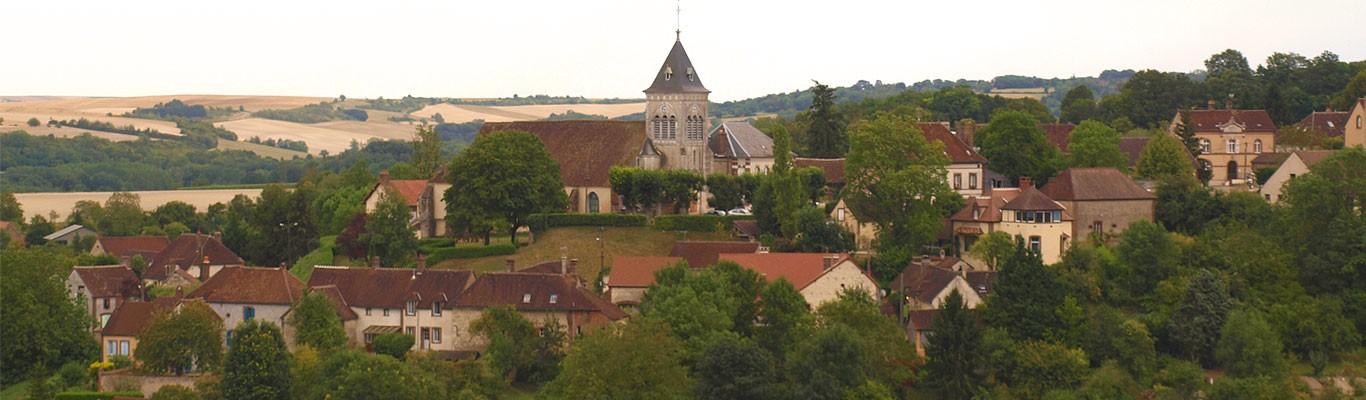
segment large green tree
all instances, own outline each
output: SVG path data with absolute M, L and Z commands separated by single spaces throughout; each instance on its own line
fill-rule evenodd
M 1170 121 L 1178 110 L 1201 104 L 1206 100 L 1203 88 L 1186 74 L 1151 70 L 1143 70 L 1136 73 L 1125 82 L 1119 94 L 1106 97 L 1101 101 L 1101 108 L 1108 121 L 1114 122 L 1117 118 L 1125 118 L 1138 127 L 1143 128 L 1161 126 Z
M 1214 351 L 1226 318 L 1232 305 L 1225 282 L 1219 277 L 1207 270 L 1201 270 L 1190 282 L 1180 303 L 1173 312 L 1170 333 L 1171 339 L 1185 356 L 1211 366 L 1214 360 Z
M 23 223 L 24 214 L 22 206 L 12 192 L 6 191 L 0 191 L 0 221 L 6 221 L 18 223 Z
M 1195 180 L 1193 161 L 1186 148 L 1177 138 L 1169 135 L 1162 134 L 1151 138 L 1141 151 L 1136 167 L 1138 178 L 1162 181 L 1181 180 Z
M 1215 356 L 1219 363 L 1230 376 L 1237 377 L 1265 376 L 1283 379 L 1289 371 L 1289 364 L 1282 353 L 1283 347 L 1279 337 L 1257 310 L 1239 309 L 1230 313 L 1224 323 L 1218 345 L 1215 352 Z
M 290 354 L 286 348 L 285 341 L 278 326 L 260 319 L 253 319 L 238 326 L 233 332 L 224 366 L 221 384 L 222 396 L 227 399 L 288 399 L 290 395 Z
M 140 198 L 137 194 L 129 192 L 115 192 L 107 199 L 102 209 L 102 215 L 98 229 L 102 233 L 109 236 L 127 236 L 139 234 L 148 217 L 141 207 Z
M 801 208 L 806 195 L 802 188 L 802 183 L 794 171 L 794 160 L 792 156 L 792 139 L 785 129 L 779 128 L 774 133 L 774 165 L 767 178 L 772 183 L 774 200 L 773 212 L 779 224 L 780 230 L 784 237 L 795 238 L 798 231 L 795 213 Z
M 1064 122 L 1076 124 L 1080 123 L 1085 120 L 1097 117 L 1097 106 L 1093 91 L 1088 86 L 1083 84 L 1076 87 L 1068 91 L 1064 97 L 1060 106 L 1061 110 L 1060 120 Z
M 330 300 L 320 292 L 313 291 L 305 295 L 298 301 L 290 312 L 287 323 L 295 328 L 295 345 L 308 345 L 314 349 L 326 352 L 339 349 L 346 345 L 348 340 L 340 318 Z
M 823 328 L 813 336 L 799 345 L 792 354 L 788 367 L 792 379 L 800 388 L 804 398 L 813 399 L 832 400 L 845 398 L 846 392 L 854 389 L 868 380 L 870 360 L 868 360 L 866 345 L 856 338 L 857 332 L 847 326 L 837 325 Z
M 943 144 L 928 141 L 913 121 L 902 117 L 884 114 L 873 119 L 855 122 L 849 129 L 851 145 L 846 164 L 846 186 L 843 197 L 858 220 L 874 223 L 878 228 L 879 242 L 886 248 L 901 247 L 918 250 L 921 245 L 933 243 L 935 232 L 941 229 L 940 223 L 944 217 L 942 203 L 957 199 L 944 179 L 948 159 L 943 153 Z
M 756 339 L 759 345 L 781 360 L 785 359 L 786 352 L 808 331 L 813 322 L 809 310 L 809 305 L 799 291 L 786 279 L 781 277 L 764 285 L 759 301 L 760 307 L 758 313 L 760 324 L 757 330 Z
M 180 373 L 189 370 L 210 370 L 218 367 L 223 358 L 224 325 L 222 320 L 204 301 L 188 301 L 173 309 L 165 309 L 155 312 L 148 326 L 140 336 L 135 358 L 142 362 L 143 368 L 153 371 Z
M 971 399 L 976 392 L 981 378 L 983 357 L 980 351 L 982 339 L 982 330 L 978 322 L 966 307 L 960 294 L 955 289 L 945 299 L 934 318 L 934 334 L 930 336 L 925 350 L 928 360 L 925 366 L 928 381 L 939 389 L 944 399 Z
M 845 135 L 844 122 L 841 116 L 836 109 L 834 89 L 818 82 L 811 87 L 812 101 L 810 108 L 801 115 L 808 123 L 806 152 L 810 157 L 821 158 L 841 158 L 849 147 L 849 142 Z
M 1247 59 L 1238 50 L 1229 49 L 1213 55 L 1205 61 L 1206 70 L 1208 74 L 1204 84 L 1209 99 L 1226 99 L 1237 109 L 1263 108 L 1263 95 L 1260 85 L 1256 81 Z
M 454 158 L 449 169 L 448 180 L 453 186 L 444 194 L 449 215 L 472 214 L 499 218 L 507 226 L 511 241 L 516 244 L 517 230 L 526 225 L 531 214 L 562 211 L 568 206 L 559 166 L 539 138 L 527 132 L 508 130 L 481 136 Z M 454 232 L 466 231 L 467 226 L 452 226 Z
M 0 337 L 4 337 L 4 346 L 0 346 L 0 382 L 9 385 L 32 377 L 43 369 L 53 370 L 69 361 L 87 360 L 97 357 L 99 344 L 93 340 L 87 329 L 92 322 L 85 313 L 83 304 L 70 299 L 65 285 L 66 267 L 71 261 L 43 249 L 20 250 L 13 248 L 0 249 L 0 305 L 4 318 L 0 318 Z
M 668 326 L 657 321 L 646 319 L 626 325 L 614 325 L 581 337 L 572 345 L 561 366 L 563 371 L 543 389 L 544 396 L 553 399 L 603 399 L 607 400 L 626 399 L 690 399 L 694 383 L 683 363 L 686 351 L 682 343 L 669 332 Z
M 1021 112 L 1009 111 L 995 114 L 988 125 L 977 133 L 982 155 L 988 159 L 988 168 L 1006 176 L 1014 183 L 1018 183 L 1020 177 L 1029 177 L 1039 184 L 1044 183 L 1060 169 L 1062 159 L 1060 151 L 1049 142 L 1043 130 L 1038 125 L 1038 121 L 1029 115 Z
M 1110 167 L 1123 171 L 1127 170 L 1129 158 L 1119 147 L 1120 139 L 1120 133 L 1102 123 L 1090 120 L 1081 122 L 1070 134 L 1068 146 L 1069 156 L 1069 166 L 1074 167 Z
M 376 208 L 365 216 L 365 231 L 358 240 L 366 247 L 369 256 L 380 258 L 382 265 L 389 267 L 401 265 L 417 252 L 418 245 L 415 235 L 409 224 L 412 214 L 406 200 L 395 190 L 386 188 L 382 194 Z
M 414 151 L 410 163 L 414 175 L 413 179 L 432 179 L 442 167 L 442 141 L 436 126 L 423 124 L 416 127 L 413 143 Z
M 563 349 L 566 339 L 562 326 L 556 321 L 548 321 L 539 328 L 520 314 L 514 307 L 509 305 L 487 308 L 474 320 L 470 323 L 470 333 L 484 337 L 489 342 L 486 353 L 491 367 L 505 374 L 509 381 L 528 382 L 538 383 L 548 381 L 556 375 L 558 363 L 563 357 Z
M 1057 271 L 1045 266 L 1037 254 L 1027 249 L 1022 240 L 1017 238 L 1013 251 L 1001 263 L 998 276 L 994 284 L 995 294 L 987 299 L 987 308 L 984 317 L 990 326 L 1004 328 L 1014 340 L 1038 340 L 1046 338 L 1062 324 L 1057 311 L 1064 301 L 1065 295 L 1057 281 Z
M 775 398 L 774 388 L 780 380 L 774 368 L 772 357 L 764 350 L 752 342 L 733 337 L 726 336 L 713 342 L 702 354 L 694 370 L 694 375 L 698 380 L 694 393 L 697 398 L 722 400 L 761 399 Z

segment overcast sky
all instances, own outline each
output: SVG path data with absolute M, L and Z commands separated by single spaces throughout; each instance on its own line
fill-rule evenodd
M 230 94 L 374 97 L 379 96 L 502 97 L 537 94 L 641 98 L 672 44 L 676 20 L 675 0 L 463 1 L 126 0 L 13 0 L 0 7 L 6 17 L 0 43 L 0 95 L 131 96 L 169 94 Z M 681 2 L 682 39 L 714 101 L 734 100 L 806 88 L 812 79 L 844 87 L 860 79 L 911 83 L 927 79 L 988 79 L 1005 73 L 1046 77 L 1095 76 L 1105 69 L 1195 70 L 1212 54 L 1231 48 L 1241 51 L 1255 67 L 1277 50 L 1313 57 L 1327 49 L 1350 61 L 1366 59 L 1366 0 L 1311 0 L 961 1 L 686 1 Z

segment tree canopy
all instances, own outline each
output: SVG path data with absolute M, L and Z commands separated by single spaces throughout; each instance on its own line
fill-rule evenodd
M 871 120 L 860 120 L 851 125 L 849 131 L 851 145 L 846 164 L 846 187 L 844 191 L 845 200 L 858 220 L 877 224 L 880 243 L 887 247 L 903 247 L 914 249 L 934 241 L 934 233 L 941 229 L 940 222 L 945 216 L 943 211 L 945 202 L 961 202 L 961 197 L 952 192 L 943 178 L 949 161 L 943 152 L 943 143 L 928 141 L 912 120 L 892 115 L 883 115 Z
M 522 131 L 508 130 L 481 136 L 453 160 L 449 169 L 448 180 L 453 186 L 444 193 L 448 213 L 452 215 L 476 215 L 485 218 L 494 218 L 506 224 L 512 242 L 516 244 L 516 231 L 527 224 L 527 218 L 533 214 L 561 211 L 568 207 L 568 199 L 564 193 L 558 164 L 536 136 Z M 465 232 L 476 224 L 456 218 L 451 220 L 453 232 Z

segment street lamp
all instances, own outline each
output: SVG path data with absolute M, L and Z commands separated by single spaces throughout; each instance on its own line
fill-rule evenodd
M 599 273 L 600 275 L 605 268 L 605 228 L 600 225 L 598 235 L 596 239 L 600 245 L 600 264 Z
M 283 222 L 277 225 L 285 229 L 285 233 L 287 237 L 287 246 L 286 253 L 287 257 L 286 262 L 292 261 L 292 236 L 293 238 L 292 232 L 293 228 L 298 226 L 297 222 L 292 223 L 288 225 Z

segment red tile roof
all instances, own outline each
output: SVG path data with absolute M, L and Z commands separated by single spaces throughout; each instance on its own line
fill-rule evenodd
M 1351 112 L 1313 112 L 1298 123 L 1302 127 L 1320 132 L 1330 137 L 1340 137 L 1344 136 L 1346 127 Z
M 1194 125 L 1196 132 L 1222 131 L 1220 127 L 1231 120 L 1244 126 L 1245 131 L 1273 132 L 1277 130 L 1273 121 L 1265 110 L 1235 110 L 1221 109 L 1219 110 L 1185 110 L 1179 111 L 1189 115 L 1190 122 Z
M 1151 139 L 1150 137 L 1122 137 L 1119 144 L 1120 150 L 1126 154 L 1129 160 L 1127 166 L 1131 169 L 1135 168 L 1143 150 L 1147 145 Z
M 319 293 L 326 297 L 332 305 L 337 314 L 342 321 L 356 320 L 359 316 L 351 308 L 338 288 L 334 285 L 325 285 L 327 286 L 310 287 L 312 291 Z
M 457 307 L 484 308 L 494 306 L 511 305 L 520 311 L 575 311 L 598 312 L 613 320 L 627 318 L 626 314 L 614 305 L 583 288 L 575 286 L 570 277 L 559 275 L 497 272 L 484 274 L 475 279 L 474 283 L 453 303 Z
M 1049 198 L 1060 201 L 1092 201 L 1115 200 L 1155 200 L 1156 196 L 1141 187 L 1125 174 L 1113 168 L 1069 168 L 1050 180 L 1040 191 Z
M 308 283 L 309 287 L 335 286 L 341 295 L 351 307 L 404 308 L 408 299 L 416 297 L 418 307 L 429 308 L 434 301 L 442 301 L 448 308 L 459 297 L 472 281 L 473 275 L 470 271 L 456 270 L 434 270 L 430 269 L 422 271 L 400 268 L 357 268 L 321 266 L 315 268 Z
M 949 157 L 952 163 L 957 164 L 981 164 L 986 162 L 986 159 L 950 131 L 948 122 L 940 122 L 936 123 L 919 123 L 918 126 L 924 133 L 927 140 L 943 143 L 945 147 L 945 155 Z
M 1334 151 L 1318 150 L 1313 151 L 1298 151 L 1294 152 L 1307 166 L 1311 166 L 1322 161 L 1335 153 Z
M 844 166 L 845 158 L 831 159 L 801 158 L 794 158 L 794 166 L 798 168 L 814 167 L 821 168 L 825 173 L 826 182 L 837 184 L 844 184 Z
M 1068 147 L 1070 143 L 1070 134 L 1077 126 L 1066 122 L 1065 124 L 1039 124 L 1038 126 L 1043 130 L 1048 141 L 1061 151 L 1068 152 Z
M 969 284 L 977 293 L 980 297 L 984 298 L 988 295 L 994 293 L 994 281 L 997 275 L 997 271 L 968 271 L 965 277 Z
M 198 298 L 210 303 L 280 304 L 291 305 L 302 296 L 304 284 L 283 268 L 272 268 L 228 266 L 220 270 L 187 296 L 187 298 Z
M 610 168 L 614 166 L 633 166 L 646 140 L 646 121 L 569 120 L 565 121 L 533 121 L 485 123 L 478 132 L 481 137 L 502 130 L 522 130 L 539 137 L 545 147 L 558 163 L 565 186 L 586 186 L 609 187 Z
M 932 309 L 928 310 L 918 310 L 909 312 L 909 316 L 911 327 L 916 331 L 933 331 L 933 323 L 939 311 L 938 309 Z
M 78 275 L 91 294 L 92 298 L 117 297 L 138 297 L 140 292 L 138 287 L 142 282 L 131 269 L 122 265 L 110 265 L 106 266 L 75 266 L 72 273 Z
M 677 264 L 683 258 L 675 257 L 635 256 L 614 256 L 608 282 L 610 287 L 647 287 L 654 284 L 655 272 L 663 268 Z
M 732 227 L 743 236 L 754 238 L 756 238 L 762 234 L 762 232 L 756 220 L 748 219 L 750 220 L 736 220 L 732 221 Z
M 174 240 L 162 251 L 152 259 L 144 273 L 143 279 L 161 280 L 166 278 L 171 268 L 178 266 L 184 270 L 193 265 L 201 265 L 205 256 L 209 258 L 210 265 L 245 265 L 244 261 L 231 250 L 222 244 L 220 240 L 210 235 L 196 234 L 183 234 Z
M 752 254 L 758 251 L 759 243 L 751 242 L 717 241 L 682 241 L 676 242 L 668 257 L 678 257 L 686 260 L 690 268 L 704 268 L 712 266 L 720 259 L 720 255 L 729 253 Z
M 1001 208 L 1020 194 L 1019 188 L 992 188 L 982 197 L 969 197 L 965 207 L 949 218 L 953 221 L 974 222 L 1000 222 L 1002 217 Z
M 959 276 L 955 272 L 932 263 L 928 266 L 917 262 L 912 262 L 898 274 L 892 283 L 894 289 L 913 296 L 922 303 L 929 304 L 947 287 Z
M 416 208 L 429 180 L 389 180 L 386 186 L 393 189 L 406 199 L 409 208 L 417 209 Z M 368 196 L 374 195 L 382 183 L 377 183 Z
M 826 272 L 823 258 L 833 256 L 839 257 L 831 265 L 837 265 L 848 259 L 847 255 L 839 254 L 813 253 L 768 253 L 764 254 L 722 254 L 719 260 L 735 262 L 743 267 L 754 270 L 771 282 L 784 277 L 800 291 L 815 281 Z
M 1063 206 L 1030 185 L 1022 190 L 1019 195 L 1012 200 L 1000 208 L 1004 210 L 1020 210 L 1035 211 L 1064 210 Z
M 151 302 L 145 302 L 139 301 L 122 303 L 112 314 L 100 333 L 105 336 L 138 336 L 150 324 L 153 314 L 158 311 L 174 308 L 182 299 L 177 296 L 159 298 Z
M 158 253 L 164 250 L 169 244 L 170 240 L 164 236 L 137 236 L 117 237 L 101 236 L 97 240 L 103 250 L 107 253 L 119 258 L 126 257 L 131 257 L 138 254 Z

